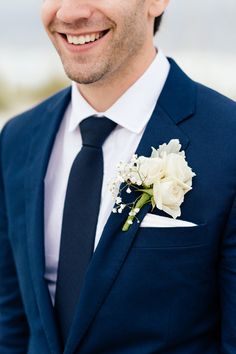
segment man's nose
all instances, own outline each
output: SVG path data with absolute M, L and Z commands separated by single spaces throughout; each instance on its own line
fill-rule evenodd
M 67 23 L 72 23 L 80 19 L 87 19 L 91 17 L 94 10 L 94 9 L 91 4 L 91 1 L 85 0 L 62 0 L 59 8 L 57 12 L 57 18 L 61 21 Z

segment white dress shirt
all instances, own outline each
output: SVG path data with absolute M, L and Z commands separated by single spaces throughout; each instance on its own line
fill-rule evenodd
M 159 50 L 154 60 L 142 76 L 105 112 L 98 114 L 81 95 L 75 83 L 72 83 L 72 99 L 66 111 L 55 140 L 49 162 L 45 179 L 45 202 L 44 206 L 45 222 L 45 276 L 49 289 L 52 301 L 54 303 L 59 255 L 60 241 L 63 212 L 64 203 L 69 174 L 72 164 L 82 145 L 79 123 L 84 119 L 92 115 L 103 115 L 117 123 L 117 126 L 107 139 L 103 145 L 104 165 L 104 171 L 100 210 L 98 220 L 94 249 L 96 248 L 102 233 L 105 224 L 111 212 L 114 203 L 111 194 L 108 190 L 108 182 L 114 177 L 117 164 L 121 161 L 128 161 L 134 153 L 140 141 L 146 126 L 151 116 L 168 75 L 170 66 L 168 61 L 161 51 Z

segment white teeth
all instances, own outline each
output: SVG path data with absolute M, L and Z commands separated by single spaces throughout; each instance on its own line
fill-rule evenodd
M 80 36 L 78 39 L 77 43 L 75 44 L 85 44 L 86 40 L 85 36 Z
M 96 36 L 97 35 L 93 34 L 90 36 L 90 39 L 91 41 L 95 41 Z M 99 39 L 99 34 L 98 37 Z
M 67 40 L 70 44 L 74 41 L 73 40 L 72 36 L 68 36 L 67 34 Z
M 86 43 L 93 42 L 98 39 L 100 38 L 100 33 L 95 33 L 91 34 L 83 35 L 78 36 L 66 35 L 68 43 L 76 45 L 81 45 Z
M 86 35 L 85 37 L 85 41 L 86 43 L 90 42 L 90 35 Z

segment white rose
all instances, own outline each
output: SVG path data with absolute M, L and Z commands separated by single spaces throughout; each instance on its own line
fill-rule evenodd
M 181 155 L 181 156 L 185 157 L 185 155 L 184 151 L 180 151 L 181 149 L 181 145 L 178 139 L 172 139 L 168 144 L 164 143 L 165 144 L 160 145 L 158 149 L 156 149 L 152 147 L 152 153 L 151 157 L 161 157 L 161 158 L 172 153 Z
M 184 157 L 178 154 L 175 154 L 171 153 L 165 157 L 165 177 L 169 179 L 173 179 L 178 181 L 180 185 L 181 184 L 182 184 L 182 188 L 186 190 L 186 192 L 190 190 L 192 185 L 192 179 L 194 175 L 196 174 L 192 172 L 192 170 L 188 165 Z
M 143 182 L 146 186 L 150 186 L 159 180 L 164 177 L 164 167 L 163 160 L 159 158 L 147 158 L 141 155 L 138 159 L 138 168 L 140 176 Z
M 180 205 L 181 205 L 184 200 L 184 195 L 187 191 L 182 188 L 182 185 L 178 183 L 178 181 L 166 178 L 156 183 L 154 183 L 153 190 L 153 194 L 155 203 L 157 208 L 164 211 L 165 212 L 169 215 L 170 215 L 174 218 L 176 218 L 181 215 Z

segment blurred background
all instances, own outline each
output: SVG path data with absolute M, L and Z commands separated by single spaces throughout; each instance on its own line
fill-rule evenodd
M 156 45 L 161 47 L 165 54 L 174 58 L 177 62 L 193 79 L 201 82 L 236 100 L 236 23 L 235 19 L 236 9 L 236 0 L 170 0 L 170 5 L 164 17 L 161 28 L 155 39 Z M 0 8 L 0 127 L 12 116 L 32 106 L 59 89 L 69 84 L 59 60 L 42 27 L 40 17 L 41 0 L 14 0 L 14 3 L 1 1 Z

